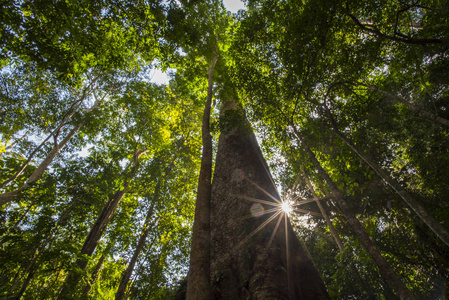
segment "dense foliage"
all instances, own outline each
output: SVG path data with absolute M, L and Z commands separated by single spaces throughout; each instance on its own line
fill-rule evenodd
M 284 195 L 305 209 L 328 217 L 291 214 L 291 219 L 328 288 L 331 299 L 396 299 L 399 291 L 385 278 L 354 230 L 348 210 L 359 220 L 369 239 L 408 290 L 420 299 L 442 299 L 449 286 L 449 7 L 447 0 L 396 1 L 282 0 L 249 0 L 245 11 L 231 15 L 220 1 L 55 1 L 39 1 L 9 1 L 0 7 L 0 298 L 51 299 L 67 297 L 97 299 L 113 299 L 122 283 L 130 299 L 165 299 L 176 297 L 178 282 L 187 274 L 194 206 L 201 158 L 201 120 L 207 94 L 208 70 L 215 55 L 219 57 L 213 73 L 215 94 L 210 127 L 216 146 L 220 100 L 231 98 L 242 103 Z M 151 68 L 176 69 L 168 85 L 150 83 Z M 315 198 L 321 198 L 321 209 L 311 200 Z

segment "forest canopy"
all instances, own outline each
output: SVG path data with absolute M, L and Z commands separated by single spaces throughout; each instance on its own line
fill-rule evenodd
M 418 299 L 446 299 L 449 288 L 449 0 L 384 1 L 322 0 L 248 0 L 238 14 L 227 11 L 221 0 L 136 0 L 68 1 L 38 0 L 34 1 L 6 1 L 0 10 L 0 297 L 10 299 L 179 299 L 185 288 L 202 156 L 204 157 L 204 115 L 210 102 L 211 157 L 215 158 L 219 135 L 241 116 L 221 117 L 220 110 L 230 98 L 241 106 L 255 134 L 283 199 L 294 205 L 288 216 L 303 247 L 312 259 L 332 299 L 395 299 L 412 294 Z M 151 83 L 152 70 L 171 71 L 168 84 Z

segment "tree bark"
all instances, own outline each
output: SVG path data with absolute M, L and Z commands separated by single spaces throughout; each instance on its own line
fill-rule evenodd
M 278 199 L 275 186 L 254 135 L 242 112 L 232 100 L 222 105 L 220 123 L 229 125 L 221 131 L 212 187 L 211 210 L 211 269 L 212 299 L 329 299 L 326 289 L 318 273 L 304 251 L 287 218 L 283 220 L 281 212 L 275 212 L 272 216 L 260 213 L 280 204 L 272 199 Z M 248 201 L 249 198 L 260 199 L 264 204 Z M 277 222 L 269 222 L 274 219 L 279 214 Z
M 216 52 L 208 71 L 208 88 L 207 99 L 203 115 L 202 126 L 202 142 L 203 144 L 202 155 L 195 210 L 195 216 L 193 228 L 192 241 L 186 299 L 189 300 L 210 300 L 210 288 L 209 284 L 210 270 L 210 204 L 211 190 L 212 168 L 212 138 L 210 132 L 210 115 L 213 92 L 213 73 L 218 57 L 218 53 Z
M 62 141 L 58 145 L 57 138 L 59 133 L 62 129 L 78 110 L 81 105 L 88 95 L 95 91 L 92 87 L 95 83 L 102 75 L 95 77 L 89 85 L 83 89 L 82 94 L 79 99 L 73 102 L 71 106 L 62 118 L 61 122 L 29 156 L 27 160 L 16 173 L 4 182 L 0 184 L 1 189 L 17 178 L 25 169 L 31 161 L 34 156 L 52 136 L 55 140 L 55 145 L 38 167 L 28 179 L 23 186 L 16 190 L 0 194 L 0 207 L 3 205 L 12 201 L 20 194 L 20 192 L 27 189 L 43 175 L 46 169 L 60 151 L 67 143 L 78 131 L 83 126 L 83 122 L 74 127 Z M 94 110 L 100 103 L 104 99 L 97 99 L 95 96 L 96 100 L 91 108 L 84 110 L 87 115 Z
M 325 219 L 328 226 L 333 237 L 334 242 L 340 251 L 340 252 L 344 253 L 345 249 L 341 239 L 338 234 L 336 230 L 325 209 L 321 203 L 319 198 L 316 194 L 314 189 L 306 173 L 302 168 L 302 173 L 308 187 L 319 208 L 321 213 Z M 349 266 L 351 270 L 355 275 L 361 286 L 367 294 L 369 299 L 375 299 L 374 293 L 371 288 L 367 285 L 360 275 L 357 269 L 353 263 L 350 263 Z
M 404 300 L 415 299 L 415 296 L 408 289 L 388 263 L 382 256 L 380 251 L 372 242 L 362 226 L 349 206 L 343 198 L 343 193 L 332 180 L 323 168 L 312 151 L 294 125 L 290 123 L 290 126 L 303 147 L 305 149 L 318 172 L 324 179 L 334 195 L 334 198 L 352 229 L 379 269 L 381 275 L 385 278 L 396 293 Z
M 45 144 L 51 137 L 57 138 L 58 135 L 61 130 L 73 116 L 79 108 L 84 100 L 91 91 L 88 91 L 91 86 L 97 81 L 99 77 L 98 76 L 95 80 L 84 89 L 81 98 L 73 102 L 71 106 L 68 110 L 64 115 L 59 125 L 53 130 L 51 132 L 39 146 L 34 149 L 32 153 L 28 156 L 27 160 L 20 168 L 16 173 L 4 182 L 0 184 L 0 188 L 4 187 L 17 178 L 25 169 L 31 161 L 34 156 Z M 95 102 L 92 108 L 89 112 L 97 106 L 99 102 Z
M 328 215 L 324 208 L 320 202 L 319 198 L 316 194 L 314 189 L 306 173 L 302 170 L 303 177 L 312 195 L 312 196 L 317 204 L 321 213 L 325 219 L 325 220 L 334 239 L 334 241 L 340 251 L 343 252 L 344 248 L 343 244 Z

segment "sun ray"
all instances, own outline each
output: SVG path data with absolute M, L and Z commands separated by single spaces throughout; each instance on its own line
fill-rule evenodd
M 267 248 L 269 248 L 275 235 L 277 231 L 281 221 L 285 214 L 284 212 L 279 218 L 276 225 L 274 230 L 267 245 Z
M 276 203 L 268 201 L 255 198 L 242 195 L 230 194 L 230 195 L 254 202 L 256 202 L 269 205 L 272 206 L 278 206 L 278 203 Z
M 314 216 L 322 217 L 323 216 L 319 213 L 315 212 L 302 209 L 296 208 L 293 209 L 293 210 L 298 212 L 306 214 L 310 214 Z
M 300 198 L 299 196 L 298 196 L 291 200 L 294 202 L 296 202 L 293 206 L 297 206 L 308 203 L 314 202 L 317 200 L 312 198 L 297 202 L 296 201 L 296 200 Z M 329 200 L 333 197 L 327 196 L 322 197 L 317 199 L 318 201 L 325 200 Z
M 260 190 L 276 202 L 280 204 L 281 202 L 268 192 L 257 184 L 248 178 L 246 178 L 246 179 Z
M 281 213 L 282 213 L 282 211 L 278 211 L 260 225 L 254 230 L 243 240 L 238 244 L 237 245 L 235 248 L 239 248 L 240 247 L 245 243 L 253 236 L 258 232 L 265 226 L 270 222 L 277 216 Z
M 291 206 L 298 206 L 309 203 L 317 201 L 314 199 L 308 199 L 306 200 L 305 200 L 297 202 Z

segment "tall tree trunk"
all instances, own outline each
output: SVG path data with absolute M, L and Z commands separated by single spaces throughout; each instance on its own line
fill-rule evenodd
M 22 285 L 21 289 L 15 297 L 16 299 L 20 299 L 27 288 L 31 282 L 34 275 L 37 271 L 39 269 L 40 265 L 38 261 L 44 252 L 46 248 L 50 248 L 58 229 L 61 224 L 67 220 L 70 214 L 78 201 L 75 199 L 71 204 L 61 215 L 58 221 L 54 227 L 50 231 L 50 235 L 45 239 L 42 242 L 36 249 L 34 252 L 33 258 L 24 271 L 24 275 L 17 279 L 19 282 L 26 274 L 26 278 Z
M 128 184 L 125 185 L 123 190 L 116 191 L 113 198 L 108 201 L 104 207 L 88 235 L 79 254 L 91 256 L 93 253 L 116 209 L 124 196 L 128 190 Z M 63 299 L 71 299 L 75 296 L 73 294 L 81 277 L 78 273 L 70 272 L 65 280 L 63 289 L 60 294 Z M 77 259 L 76 264 L 79 270 L 83 270 L 87 267 L 88 261 L 83 259 Z
M 379 269 L 381 275 L 385 278 L 396 293 L 403 299 L 415 299 L 414 295 L 407 288 L 385 259 L 382 256 L 380 251 L 372 242 L 362 226 L 349 206 L 343 198 L 343 192 L 339 190 L 337 186 L 322 167 L 315 155 L 296 128 L 293 124 L 289 124 L 301 144 L 308 154 L 312 162 L 318 171 L 318 172 L 324 179 L 334 195 L 334 198 L 352 229 Z
M 212 191 L 211 206 L 211 279 L 213 294 L 211 299 L 329 299 L 325 286 L 295 235 L 287 216 L 282 221 L 282 213 L 278 210 L 279 204 L 275 186 L 254 135 L 242 112 L 233 101 L 222 104 L 220 122 L 228 128 L 223 128 L 219 141 Z M 271 209 L 274 205 L 277 212 L 261 216 L 261 212 Z M 248 201 L 249 198 L 255 199 L 261 203 Z M 277 216 L 277 222 L 269 222 Z
M 22 297 L 27 288 L 31 281 L 32 277 L 33 277 L 36 270 L 35 266 L 33 266 L 33 267 L 28 274 L 21 288 L 17 294 L 17 295 L 14 296 L 13 299 L 18 300 L 20 300 Z
M 393 178 L 385 171 L 366 153 L 354 145 L 344 134 L 339 131 L 338 126 L 330 110 L 326 107 L 322 106 L 323 107 L 331 122 L 334 134 L 338 137 L 356 153 L 361 158 L 370 166 L 372 170 L 380 176 L 404 201 L 421 219 L 445 244 L 449 246 L 449 233 L 440 223 L 427 213 L 427 211 Z
M 210 115 L 213 92 L 213 73 L 218 57 L 218 53 L 216 52 L 208 72 L 208 88 L 207 99 L 203 115 L 202 126 L 202 143 L 203 145 L 202 154 L 195 210 L 195 216 L 193 228 L 192 240 L 186 299 L 189 300 L 210 300 L 210 287 L 209 283 L 210 271 L 210 205 L 211 189 L 212 167 L 212 138 L 210 132 Z
M 302 173 L 306 183 L 310 191 L 318 206 L 321 213 L 325 219 L 331 233 L 333 237 L 333 241 L 340 251 L 340 252 L 344 253 L 345 249 L 344 245 L 326 211 L 326 210 L 321 203 L 319 198 L 316 194 L 314 189 L 307 175 L 302 168 Z M 353 263 L 350 263 L 349 266 L 351 270 L 355 275 L 361 286 L 368 296 L 368 299 L 375 299 L 374 293 L 372 289 L 367 285 L 360 275 L 357 269 Z
M 74 127 L 60 143 L 57 142 L 58 135 L 64 126 L 68 124 L 68 122 L 78 110 L 87 96 L 93 92 L 95 94 L 95 88 L 93 86 L 102 75 L 99 75 L 92 80 L 90 84 L 85 87 L 80 98 L 73 102 L 71 106 L 62 118 L 62 121 L 28 157 L 27 160 L 16 173 L 4 182 L 0 184 L 1 189 L 17 178 L 25 169 L 31 161 L 34 156 L 45 144 L 52 136 L 54 139 L 54 146 L 52 149 L 38 167 L 28 179 L 23 186 L 16 190 L 1 194 L 0 195 L 0 207 L 3 205 L 12 201 L 18 196 L 20 192 L 27 189 L 42 176 L 47 168 L 59 152 L 78 131 L 83 125 L 83 121 Z M 84 110 L 85 114 L 89 114 L 91 112 L 100 104 L 104 97 L 99 99 L 95 95 L 95 103 L 89 108 Z
M 325 219 L 327 225 L 334 239 L 334 241 L 340 251 L 342 252 L 344 251 L 344 247 L 342 242 L 335 228 L 326 211 L 320 201 L 318 196 L 317 196 L 313 187 L 306 173 L 302 170 L 303 177 L 313 198 L 317 204 L 322 215 Z
M 137 245 L 133 253 L 133 255 L 126 269 L 123 273 L 118 289 L 115 295 L 115 300 L 121 300 L 125 296 L 128 283 L 130 278 L 132 274 L 139 255 L 145 244 L 148 235 L 154 224 L 154 222 L 150 223 L 151 217 L 152 219 L 155 201 L 153 201 L 150 208 L 148 209 L 147 213 L 141 234 Z M 155 193 L 159 193 L 158 192 L 159 187 L 157 185 Z
M 94 78 L 91 83 L 84 88 L 79 99 L 73 102 L 71 106 L 63 116 L 61 121 L 57 127 L 51 131 L 45 139 L 38 147 L 36 147 L 28 157 L 26 161 L 19 169 L 16 173 L 4 182 L 0 184 L 0 188 L 4 187 L 8 184 L 16 179 L 25 169 L 31 161 L 34 156 L 45 144 L 52 136 L 56 140 L 59 133 L 62 129 L 79 109 L 88 95 L 94 92 L 95 88 L 93 86 L 97 80 L 101 77 L 101 75 Z M 96 99 L 96 100 L 90 109 L 85 109 L 85 113 L 89 113 L 98 106 L 103 99 L 100 100 Z
M 79 254 L 91 256 L 94 253 L 95 249 L 114 214 L 123 197 L 128 191 L 130 182 L 137 172 L 138 168 L 138 158 L 148 150 L 136 150 L 130 163 L 132 169 L 125 176 L 124 182 L 122 190 L 117 190 L 112 199 L 109 200 L 103 208 L 87 237 Z M 80 274 L 75 272 L 70 272 L 65 280 L 62 290 L 59 294 L 58 298 L 71 299 L 74 297 L 73 293 L 76 289 L 77 284 L 81 278 Z M 79 270 L 85 270 L 85 269 L 89 261 L 82 259 L 77 259 L 76 264 Z

